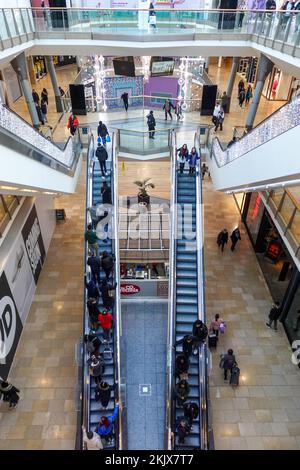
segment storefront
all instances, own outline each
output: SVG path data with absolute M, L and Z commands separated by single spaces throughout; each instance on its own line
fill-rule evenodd
M 295 78 L 278 68 L 279 67 L 274 66 L 271 73 L 270 73 L 265 82 L 262 94 L 266 99 L 271 100 L 279 100 L 288 101 L 290 100 L 294 90 L 294 84 Z
M 33 61 L 33 66 L 35 78 L 37 81 L 44 77 L 47 73 L 47 71 L 46 62 L 44 56 L 34 56 L 32 57 Z
M 243 76 L 247 83 L 255 84 L 253 83 L 255 83 L 258 65 L 258 58 L 256 57 L 243 57 L 245 58 L 241 58 L 239 63 L 238 72 L 239 73 Z
M 141 263 L 127 263 L 123 262 L 120 266 L 121 284 L 121 297 L 124 298 L 142 297 L 151 298 L 168 298 L 168 292 L 169 262 L 161 263 L 157 262 Z

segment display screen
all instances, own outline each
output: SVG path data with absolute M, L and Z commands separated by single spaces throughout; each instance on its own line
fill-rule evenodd
M 131 55 L 127 57 L 123 57 L 115 58 L 113 59 L 113 63 L 115 75 L 126 76 L 131 77 L 135 77 L 135 68 L 134 59 Z
M 168 76 L 173 75 L 174 70 L 174 66 L 175 64 L 173 58 L 168 60 L 154 61 L 154 59 L 151 63 L 151 75 L 152 77 L 159 76 Z

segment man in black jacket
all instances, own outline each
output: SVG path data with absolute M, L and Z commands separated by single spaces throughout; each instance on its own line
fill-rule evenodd
M 147 115 L 147 121 L 149 133 L 149 137 L 150 139 L 154 139 L 156 123 L 156 121 L 153 114 L 153 111 L 150 111 L 149 115 Z
M 114 260 L 112 256 L 106 251 L 104 251 L 102 255 L 101 266 L 104 271 L 105 272 L 107 281 L 108 281 L 111 273 L 114 266 Z
M 103 179 L 104 178 L 105 178 L 107 172 L 106 165 L 106 160 L 108 159 L 108 155 L 107 151 L 104 146 L 99 143 L 95 153 L 97 158 L 98 158 L 99 163 Z
M 94 251 L 92 251 L 91 256 L 88 258 L 87 263 L 90 266 L 92 275 L 92 280 L 96 283 L 100 284 L 100 276 L 101 262 L 99 258 L 100 257 L 97 257 Z
M 103 145 L 105 146 L 106 144 L 106 138 L 108 134 L 108 130 L 105 124 L 101 121 L 99 121 L 99 123 L 97 131 L 98 137 L 101 137 Z
M 128 109 L 128 94 L 129 93 L 125 92 L 121 95 L 121 99 L 122 99 L 124 104 L 125 110 L 126 112 Z
M 281 310 L 279 302 L 278 301 L 273 304 L 269 314 L 269 319 L 270 321 L 266 323 L 267 326 L 271 328 L 273 321 L 274 323 L 274 330 L 277 331 L 277 322 L 281 314 Z
M 241 237 L 240 232 L 238 227 L 234 229 L 230 237 L 232 242 L 231 251 L 233 252 L 238 241 L 239 240 L 241 240 Z

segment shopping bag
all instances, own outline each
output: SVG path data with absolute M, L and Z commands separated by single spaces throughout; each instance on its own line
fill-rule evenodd
M 110 143 L 111 141 L 111 139 L 109 135 L 107 134 L 106 138 L 106 142 Z

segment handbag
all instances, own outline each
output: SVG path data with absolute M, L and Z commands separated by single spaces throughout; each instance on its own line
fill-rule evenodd
M 226 329 L 226 326 L 224 322 L 221 322 L 219 328 L 220 333 L 224 334 Z
M 106 137 L 106 142 L 110 143 L 111 141 L 111 139 L 108 133 Z

